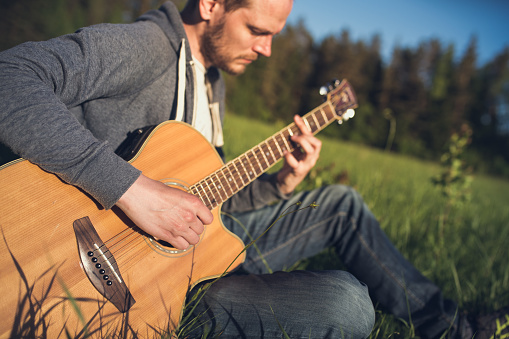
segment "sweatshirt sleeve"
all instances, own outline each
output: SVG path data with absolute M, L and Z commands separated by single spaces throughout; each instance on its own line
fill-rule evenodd
M 258 209 L 280 200 L 284 200 L 289 199 L 292 195 L 292 193 L 286 195 L 281 192 L 278 186 L 277 181 L 276 174 L 262 174 L 260 177 L 234 195 L 227 201 L 223 205 L 222 210 L 229 213 L 250 211 Z
M 149 23 L 139 23 L 135 25 L 99 25 L 44 42 L 29 42 L 0 53 L 0 130 L 0 140 L 20 156 L 59 176 L 63 180 L 83 189 L 94 197 L 106 208 L 111 208 L 140 175 L 138 170 L 115 154 L 107 141 L 95 138 L 89 130 L 82 126 L 69 110 L 88 101 L 115 96 L 131 95 L 136 92 L 136 88 L 145 84 L 162 72 L 160 64 L 155 58 L 165 54 L 164 36 L 153 33 Z

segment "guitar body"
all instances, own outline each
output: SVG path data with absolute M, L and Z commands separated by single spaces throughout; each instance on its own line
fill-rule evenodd
M 213 209 L 214 222 L 206 227 L 200 242 L 190 250 L 175 253 L 168 247 L 156 248 L 152 240 L 136 231 L 136 227 L 118 209 L 104 210 L 96 201 L 79 189 L 63 182 L 56 176 L 45 171 L 25 160 L 18 160 L 0 168 L 0 227 L 2 234 L 0 241 L 0 337 L 40 336 L 49 337 L 65 336 L 67 330 L 72 338 L 85 335 L 104 336 L 115 333 L 123 336 L 135 333 L 140 337 L 152 336 L 160 330 L 172 330 L 178 325 L 186 295 L 190 288 L 206 278 L 220 275 L 244 248 L 243 242 L 222 226 L 219 213 L 220 206 Z M 167 122 L 156 127 L 131 163 L 149 177 L 183 189 L 197 182 L 224 165 L 212 146 L 197 132 L 185 123 Z M 118 266 L 121 277 L 135 301 L 126 312 L 121 312 L 96 289 L 82 267 L 73 222 L 87 216 L 100 238 L 108 245 Z M 245 258 L 241 255 L 230 268 L 237 267 Z

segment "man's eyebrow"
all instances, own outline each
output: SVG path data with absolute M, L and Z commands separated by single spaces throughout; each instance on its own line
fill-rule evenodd
M 274 33 L 268 30 L 263 29 L 253 25 L 247 24 L 248 28 L 254 33 L 258 35 L 274 35 Z

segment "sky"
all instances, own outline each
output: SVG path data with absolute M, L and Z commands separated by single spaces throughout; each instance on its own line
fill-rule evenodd
M 292 12 L 288 20 L 289 23 L 294 23 L 303 18 L 305 26 L 317 40 L 332 34 L 338 34 L 347 28 L 353 41 L 363 40 L 369 42 L 374 34 L 379 34 L 382 41 L 381 53 L 385 61 L 390 61 L 394 46 L 415 48 L 421 42 L 436 38 L 441 41 L 443 48 L 453 43 L 456 58 L 462 57 L 473 35 L 477 36 L 478 65 L 480 66 L 491 60 L 506 47 L 509 47 L 509 0 L 348 0 L 295 0 Z

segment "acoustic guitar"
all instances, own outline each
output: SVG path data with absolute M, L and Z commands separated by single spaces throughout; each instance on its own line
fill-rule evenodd
M 165 122 L 152 129 L 139 145 L 129 162 L 149 177 L 198 196 L 214 215 L 214 222 L 206 227 L 198 244 L 185 250 L 177 250 L 169 244 L 157 241 L 137 228 L 119 209 L 104 210 L 96 201 L 83 191 L 62 181 L 56 176 L 23 159 L 16 160 L 0 167 L 0 287 L 0 337 L 83 337 L 130 336 L 149 337 L 173 331 L 181 321 L 186 295 L 190 289 L 198 283 L 218 276 L 242 263 L 244 243 L 222 225 L 220 215 L 221 204 L 266 171 L 282 158 L 285 150 L 294 150 L 289 136 L 300 131 L 293 123 L 225 165 L 211 144 L 189 125 L 178 122 Z M 355 94 L 348 81 L 342 80 L 327 94 L 326 101 L 303 117 L 306 125 L 314 134 L 333 122 L 346 120 L 356 106 Z

